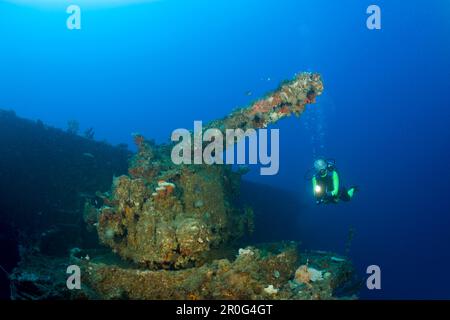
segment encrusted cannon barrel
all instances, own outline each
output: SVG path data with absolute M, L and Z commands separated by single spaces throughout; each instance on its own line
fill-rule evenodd
M 96 226 L 100 241 L 124 258 L 153 269 L 163 268 L 176 269 L 201 265 L 211 259 L 216 250 L 239 238 L 253 229 L 253 213 L 251 209 L 239 207 L 236 202 L 240 186 L 241 173 L 232 171 L 230 166 L 222 165 L 175 165 L 171 160 L 171 145 L 155 145 L 137 134 L 135 141 L 139 150 L 132 160 L 128 176 L 122 176 L 115 179 L 111 193 L 104 195 L 104 205 L 98 209 L 89 204 L 86 205 L 85 220 Z M 306 104 L 314 103 L 316 96 L 322 94 L 323 86 L 319 74 L 301 73 L 291 81 L 283 83 L 278 89 L 247 107 L 233 112 L 225 118 L 210 122 L 206 127 L 218 129 L 223 132 L 228 129 L 254 129 L 263 128 L 293 113 L 299 115 L 304 111 Z
M 279 88 L 245 108 L 238 109 L 222 119 L 213 121 L 208 124 L 207 128 L 216 128 L 223 131 L 227 129 L 235 129 L 239 128 L 243 130 L 264 128 L 271 124 L 276 122 L 283 118 L 294 114 L 298 116 L 302 114 L 307 104 L 314 103 L 317 96 L 321 95 L 323 91 L 323 83 L 320 75 L 316 73 L 299 73 L 293 80 L 282 83 Z

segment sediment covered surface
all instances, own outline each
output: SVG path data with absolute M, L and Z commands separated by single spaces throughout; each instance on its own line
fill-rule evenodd
M 18 299 L 123 299 L 144 300 L 173 299 L 177 300 L 228 299 L 316 299 L 354 299 L 359 283 L 355 280 L 354 271 L 350 262 L 344 258 L 325 252 L 306 252 L 299 254 L 296 243 L 274 243 L 253 247 L 244 248 L 229 253 L 235 255 L 228 258 L 219 259 L 200 267 L 174 271 L 162 270 L 155 271 L 133 267 L 103 251 L 93 251 L 73 250 L 70 258 L 56 258 L 30 254 L 21 264 L 12 277 L 12 298 Z M 82 270 L 82 289 L 70 291 L 66 286 L 66 267 L 71 264 L 79 265 Z

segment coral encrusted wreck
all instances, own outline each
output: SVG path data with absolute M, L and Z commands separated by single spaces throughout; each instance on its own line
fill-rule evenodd
M 233 202 L 239 189 L 240 174 L 232 172 L 230 166 L 218 165 L 175 165 L 171 160 L 171 146 L 157 146 L 146 141 L 142 136 L 136 135 L 135 140 L 138 147 L 138 152 L 132 161 L 128 176 L 123 176 L 115 179 L 112 194 L 105 199 L 106 205 L 98 211 L 98 232 L 101 242 L 110 247 L 121 256 L 143 266 L 151 268 L 182 268 L 200 265 L 207 261 L 212 251 L 241 236 L 252 227 L 252 211 L 236 207 Z M 277 90 L 246 108 L 238 110 L 223 119 L 211 122 L 208 127 L 224 131 L 228 129 L 246 129 L 263 128 L 293 113 L 300 115 L 304 110 L 306 104 L 314 102 L 316 96 L 322 93 L 323 87 L 319 75 L 306 73 L 296 77 L 293 81 L 285 83 Z
M 82 290 L 77 292 L 63 292 L 63 287 L 55 289 L 60 297 L 68 298 L 133 299 L 310 299 L 333 298 L 336 289 L 343 286 L 353 276 L 351 264 L 345 260 L 337 262 L 331 260 L 332 254 L 315 255 L 310 253 L 299 256 L 296 243 L 261 245 L 238 250 L 236 241 L 253 230 L 253 212 L 251 208 L 241 206 L 236 200 L 240 189 L 241 171 L 234 171 L 228 165 L 175 165 L 171 160 L 172 145 L 156 145 L 140 135 L 134 135 L 138 151 L 131 161 L 129 174 L 115 178 L 111 192 L 102 195 L 103 203 L 100 207 L 88 202 L 85 207 L 85 220 L 92 230 L 96 229 L 101 243 L 112 250 L 116 258 L 111 258 L 111 254 L 77 251 L 71 255 L 69 263 L 76 264 L 82 268 L 83 275 Z M 291 114 L 301 115 L 307 104 L 314 103 L 316 97 L 323 92 L 322 80 L 318 74 L 302 73 L 289 82 L 285 82 L 275 91 L 247 107 L 235 111 L 226 117 L 208 124 L 206 128 L 216 128 L 223 132 L 227 129 L 255 129 L 264 128 Z M 18 268 L 12 286 L 17 291 L 26 285 L 20 281 L 21 272 L 33 272 L 33 262 Z M 300 276 L 299 267 L 307 263 L 306 275 Z M 307 270 L 316 270 L 320 277 L 311 278 Z

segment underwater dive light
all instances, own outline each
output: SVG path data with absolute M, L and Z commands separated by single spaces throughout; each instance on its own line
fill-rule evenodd
M 314 190 L 316 194 L 318 194 L 322 193 L 322 187 L 320 185 L 316 185 L 315 188 L 315 190 Z

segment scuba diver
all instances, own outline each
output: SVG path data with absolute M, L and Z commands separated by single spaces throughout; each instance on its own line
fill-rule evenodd
M 316 204 L 324 204 L 337 203 L 340 201 L 348 202 L 353 198 L 354 194 L 359 189 L 355 186 L 353 186 L 348 189 L 340 185 L 340 179 L 333 160 L 318 159 L 314 163 L 314 167 L 309 172 L 313 171 L 312 182 L 314 195 L 316 199 Z

